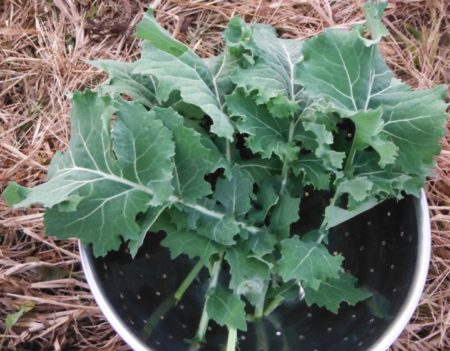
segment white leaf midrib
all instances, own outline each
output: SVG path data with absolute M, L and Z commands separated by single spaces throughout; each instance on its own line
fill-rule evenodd
M 282 48 L 285 53 L 287 62 L 289 66 L 289 78 L 290 90 L 289 95 L 290 93 L 289 99 L 294 102 L 295 96 L 295 90 L 294 71 L 294 64 L 288 51 L 283 43 L 280 43 L 280 44 Z
M 134 189 L 148 194 L 154 196 L 153 190 L 144 185 L 133 182 L 115 175 L 106 173 L 100 170 L 96 170 L 74 165 L 72 168 L 63 168 L 57 171 L 52 179 L 53 181 L 59 178 L 63 178 L 72 173 L 82 172 L 92 174 L 99 176 L 95 181 L 109 180 L 110 181 L 126 185 Z M 178 203 L 195 210 L 210 217 L 218 219 L 223 219 L 226 215 L 223 213 L 214 211 L 200 205 L 186 202 L 177 196 L 171 195 L 168 199 L 168 203 Z M 235 224 L 253 234 L 259 232 L 260 228 L 253 226 L 241 221 L 233 220 Z M 92 183 L 92 179 L 85 182 L 86 183 Z

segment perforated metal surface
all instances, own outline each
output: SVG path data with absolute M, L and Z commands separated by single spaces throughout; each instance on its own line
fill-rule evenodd
M 382 350 L 387 348 L 399 334 L 412 313 L 422 290 L 428 265 L 429 251 L 429 223 L 425 201 L 409 197 L 399 202 L 390 200 L 334 229 L 330 235 L 330 249 L 343 254 L 345 268 L 352 272 L 363 286 L 373 293 L 374 297 L 353 307 L 343 305 L 337 315 L 316 307 L 309 307 L 303 302 L 281 306 L 270 316 L 257 323 L 250 323 L 248 332 L 238 334 L 240 350 L 293 350 L 321 351 L 328 350 Z M 98 303 L 107 317 L 122 337 L 135 349 L 174 351 L 189 350 L 189 339 L 195 335 L 202 309 L 204 296 L 207 286 L 207 272 L 202 271 L 199 279 L 194 282 L 178 305 L 174 306 L 171 297 L 192 266 L 192 261 L 183 257 L 171 262 L 168 251 L 160 247 L 159 242 L 163 237 L 162 233 L 148 236 L 136 259 L 132 261 L 125 249 L 104 258 L 94 259 L 89 248 L 82 247 L 82 260 L 90 286 Z M 227 330 L 211 322 L 207 332 L 208 345 L 199 350 L 220 350 L 226 341 Z M 313 215 L 302 218 L 304 225 L 297 228 L 305 232 L 320 221 L 316 207 L 321 206 L 320 201 L 313 198 L 303 203 L 304 210 Z M 226 281 L 226 273 L 221 275 L 221 280 Z

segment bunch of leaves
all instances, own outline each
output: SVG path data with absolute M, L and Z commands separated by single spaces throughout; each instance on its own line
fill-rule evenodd
M 316 304 L 337 313 L 341 303 L 354 304 L 369 297 L 369 292 L 357 287 L 355 278 L 342 269 L 343 256 L 331 254 L 326 246 L 329 229 L 371 208 L 387 198 L 400 198 L 407 194 L 418 195 L 438 151 L 446 117 L 445 86 L 415 91 L 395 78 L 380 54 L 377 41 L 387 32 L 379 20 L 385 4 L 366 4 L 367 23 L 347 30 L 330 29 L 309 40 L 279 39 L 274 28 L 263 24 L 247 25 L 238 17 L 232 18 L 224 33 L 225 51 L 216 57 L 203 59 L 160 27 L 150 10 L 137 27 L 137 35 L 142 41 L 141 59 L 131 63 L 103 60 L 91 63 L 109 74 L 109 79 L 96 92 L 88 91 L 73 94 L 71 118 L 72 134 L 68 150 L 55 154 L 49 169 L 47 182 L 30 189 L 11 183 L 2 195 L 11 206 L 23 207 L 38 203 L 48 208 L 44 217 L 47 232 L 60 238 L 79 237 L 84 244 L 91 244 L 95 255 L 102 256 L 126 243 L 134 257 L 146 236 L 161 229 L 167 234 L 162 244 L 170 250 L 173 259 L 185 254 L 210 270 L 212 280 L 206 297 L 204 315 L 227 327 L 233 337 L 237 329 L 244 330 L 251 310 L 256 318 L 268 313 L 285 299 L 305 297 L 307 305 Z M 321 225 L 310 233 L 297 232 L 293 225 L 302 220 L 300 205 L 306 190 L 329 193 Z M 229 267 L 230 278 L 227 286 L 217 286 L 217 278 L 223 266 Z

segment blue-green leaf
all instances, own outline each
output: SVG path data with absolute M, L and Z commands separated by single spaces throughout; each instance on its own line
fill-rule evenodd
M 37 203 L 49 208 L 45 214 L 44 221 L 48 233 L 63 238 L 77 236 L 85 243 L 92 243 L 95 255 L 105 255 L 109 250 L 118 249 L 122 237 L 126 240 L 139 238 L 140 228 L 134 219 L 138 214 L 146 210 L 149 204 L 158 205 L 168 200 L 172 192 L 171 182 L 174 165 L 171 160 L 175 150 L 172 134 L 161 122 L 152 118 L 145 108 L 134 103 L 113 104 L 109 98 L 102 98 L 87 90 L 84 94 L 74 94 L 71 118 L 72 128 L 72 137 L 68 150 L 54 158 L 50 167 L 48 182 L 26 191 L 14 185 L 4 195 L 9 203 L 17 207 L 22 207 Z M 112 114 L 117 111 L 116 119 L 112 121 Z M 148 145 L 148 139 L 155 141 Z M 133 119 L 128 118 L 131 113 Z
M 242 92 L 237 91 L 231 95 L 227 96 L 226 100 L 229 113 L 233 116 L 239 117 L 237 124 L 239 131 L 249 135 L 246 139 L 247 145 L 254 153 L 258 153 L 264 158 L 270 158 L 273 153 L 282 159 L 286 158 L 291 160 L 295 158 L 298 150 L 295 146 L 288 143 L 289 120 L 275 119 L 263 105 L 257 105 L 250 97 L 246 97 Z
M 225 326 L 244 331 L 248 330 L 247 329 L 245 309 L 245 304 L 238 296 L 222 288 L 218 287 L 208 294 L 206 305 L 208 316 L 220 325 Z
M 343 257 L 339 255 L 334 256 L 329 253 L 324 245 L 312 242 L 305 242 L 297 237 L 292 237 L 281 242 L 281 257 L 278 263 L 278 269 L 279 273 L 285 282 L 293 279 L 301 282 L 303 286 L 307 286 L 317 291 L 323 280 L 330 278 L 338 278 L 338 274 L 341 268 Z
M 357 281 L 357 279 L 350 274 L 340 272 L 337 278 L 328 279 L 322 282 L 317 290 L 313 289 L 309 287 L 305 287 L 305 300 L 308 306 L 315 304 L 320 307 L 324 307 L 334 313 L 338 313 L 339 308 L 342 303 L 345 302 L 349 305 L 354 305 L 359 302 L 367 299 L 373 295 L 368 292 L 355 286 Z

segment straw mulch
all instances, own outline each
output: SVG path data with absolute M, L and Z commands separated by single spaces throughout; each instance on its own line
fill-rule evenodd
M 11 179 L 28 186 L 36 185 L 45 179 L 47 166 L 55 151 L 65 148 L 69 135 L 69 92 L 97 85 L 105 77 L 86 64 L 84 60 L 102 58 L 132 60 L 139 50 L 133 34 L 135 26 L 149 2 L 133 0 L 53 0 L 0 0 L 0 189 Z M 111 329 L 96 306 L 81 272 L 76 241 L 58 241 L 44 235 L 41 207 L 30 210 L 10 210 L 0 201 L 0 337 L 0 349 L 17 350 L 129 350 Z M 174 36 L 195 48 L 199 54 L 206 57 L 216 52 L 221 45 L 220 33 L 228 19 L 235 14 L 240 14 L 246 21 L 271 23 L 278 28 L 284 37 L 308 37 L 330 26 L 346 26 L 362 21 L 361 1 L 302 0 L 269 1 L 265 0 L 227 1 L 157 1 L 151 5 L 157 9 L 157 17 Z M 383 44 L 384 53 L 390 65 L 402 79 L 419 88 L 450 82 L 450 2 L 446 0 L 391 0 L 384 20 L 392 35 Z M 392 349 L 397 350 L 450 350 L 450 249 L 450 136 L 443 140 L 444 149 L 438 158 L 436 172 L 427 185 L 433 229 L 433 257 L 425 293 L 414 317 Z M 11 329 L 6 332 L 5 317 L 25 307 L 29 308 Z

